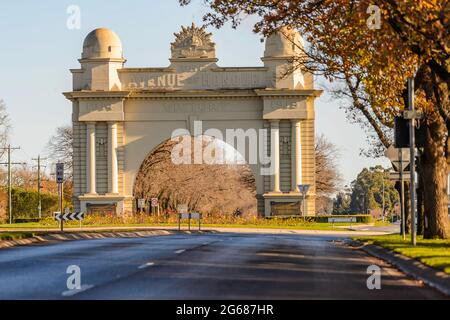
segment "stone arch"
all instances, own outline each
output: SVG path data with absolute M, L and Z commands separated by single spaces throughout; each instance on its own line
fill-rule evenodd
M 236 213 L 237 209 L 245 216 L 257 216 L 256 182 L 255 176 L 251 168 L 239 154 L 235 155 L 238 161 L 232 162 L 209 164 L 194 164 L 194 148 L 191 149 L 192 164 L 174 164 L 171 157 L 172 151 L 178 142 L 176 140 L 168 139 L 158 145 L 144 159 L 136 175 L 133 187 L 133 197 L 135 202 L 139 199 L 145 199 L 148 205 L 151 198 L 159 198 L 162 210 L 175 209 L 178 204 L 187 204 L 190 210 L 195 210 L 206 214 L 219 215 L 231 215 Z M 235 149 L 221 140 L 207 136 L 202 136 L 202 150 L 212 143 L 216 143 L 218 147 L 231 149 L 238 153 Z M 182 138 L 193 138 L 187 135 Z

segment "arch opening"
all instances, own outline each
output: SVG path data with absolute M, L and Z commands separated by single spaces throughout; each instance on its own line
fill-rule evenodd
M 137 174 L 133 188 L 134 205 L 137 209 L 138 199 L 144 199 L 146 205 L 143 211 L 151 213 L 151 198 L 157 198 L 162 212 L 176 211 L 178 205 L 187 205 L 189 210 L 200 212 L 209 216 L 237 216 L 246 217 L 257 216 L 256 182 L 254 174 L 251 168 L 240 153 L 230 145 L 223 141 L 214 137 L 203 135 L 196 138 L 184 135 L 172 140 L 166 140 L 151 151 L 143 161 Z M 181 140 L 188 141 L 191 147 L 180 154 L 175 150 Z M 174 161 L 174 156 L 191 160 L 189 161 Z M 205 159 L 200 164 L 197 160 L 200 153 Z M 193 146 L 200 141 L 201 148 Z

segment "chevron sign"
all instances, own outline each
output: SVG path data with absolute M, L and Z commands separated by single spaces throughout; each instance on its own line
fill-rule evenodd
M 71 213 L 69 212 L 61 214 L 60 212 L 55 212 L 55 220 L 60 221 L 80 221 L 84 219 L 84 213 L 82 212 L 75 212 Z

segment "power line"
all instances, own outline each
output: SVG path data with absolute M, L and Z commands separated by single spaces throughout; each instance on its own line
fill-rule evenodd
M 32 160 L 37 161 L 37 173 L 38 177 L 37 179 L 38 197 L 38 214 L 40 220 L 42 217 L 41 195 L 41 187 L 42 189 L 41 180 L 41 161 L 44 160 L 48 160 L 45 158 L 41 158 L 39 154 L 37 158 L 32 158 Z
M 0 150 L 7 150 L 8 159 L 7 163 L 0 163 L 0 164 L 7 165 L 8 167 L 8 203 L 9 219 L 9 223 L 12 224 L 12 198 L 11 193 L 12 187 L 11 166 L 14 165 L 25 165 L 26 163 L 11 162 L 11 151 L 14 150 L 18 150 L 21 148 L 19 147 L 11 147 L 11 144 L 6 147 L 0 148 Z

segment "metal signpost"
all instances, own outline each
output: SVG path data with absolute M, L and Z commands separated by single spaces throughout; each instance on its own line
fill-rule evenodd
M 157 210 L 157 214 L 159 217 L 159 202 L 158 198 L 152 198 L 151 201 L 152 212 L 153 212 L 153 208 L 155 208 L 156 206 Z
M 80 223 L 80 229 L 81 227 L 81 221 L 85 219 L 84 218 L 85 214 L 82 212 L 72 212 L 67 208 L 66 208 L 64 213 L 59 212 L 55 212 L 54 215 L 56 221 L 60 222 L 61 226 L 61 232 L 63 232 L 63 222 L 66 221 L 79 221 Z
M 80 221 L 84 219 L 85 213 L 81 212 L 71 212 L 67 210 L 63 213 L 59 212 L 55 212 L 55 220 L 60 222 L 67 221 Z
M 404 199 L 404 182 L 410 180 L 410 177 L 404 175 L 404 171 L 410 162 L 410 153 L 408 148 L 395 148 L 394 146 L 390 146 L 385 152 L 385 156 L 389 158 L 392 163 L 395 170 L 400 172 L 390 172 L 390 178 L 391 180 L 400 182 L 400 192 L 401 224 L 401 234 L 405 240 L 406 237 L 406 224 L 405 208 Z
M 142 211 L 145 207 L 145 199 L 138 199 L 138 207 L 140 211 L 141 213 Z
M 414 78 L 408 78 L 408 111 L 404 111 L 404 118 L 409 120 L 409 134 L 410 144 L 409 142 L 410 150 L 410 174 L 411 210 L 411 242 L 414 247 L 416 244 L 416 202 L 415 163 L 415 119 L 420 118 L 419 114 L 415 111 L 414 102 Z
M 202 215 L 201 213 L 193 212 L 191 213 L 179 213 L 178 216 L 178 230 L 181 230 L 181 220 L 184 219 L 188 219 L 188 229 L 190 232 L 191 228 L 191 219 L 198 220 L 198 229 L 200 232 L 201 228 L 201 223 Z
M 306 200 L 306 196 L 310 188 L 310 185 L 308 184 L 299 184 L 298 187 L 303 198 L 303 216 L 306 216 L 307 211 Z
M 63 213 L 63 193 L 64 173 L 64 163 L 57 163 L 56 166 L 56 181 L 58 185 L 59 199 L 59 213 Z M 64 230 L 64 219 L 58 220 L 60 223 L 60 229 L 62 233 Z

